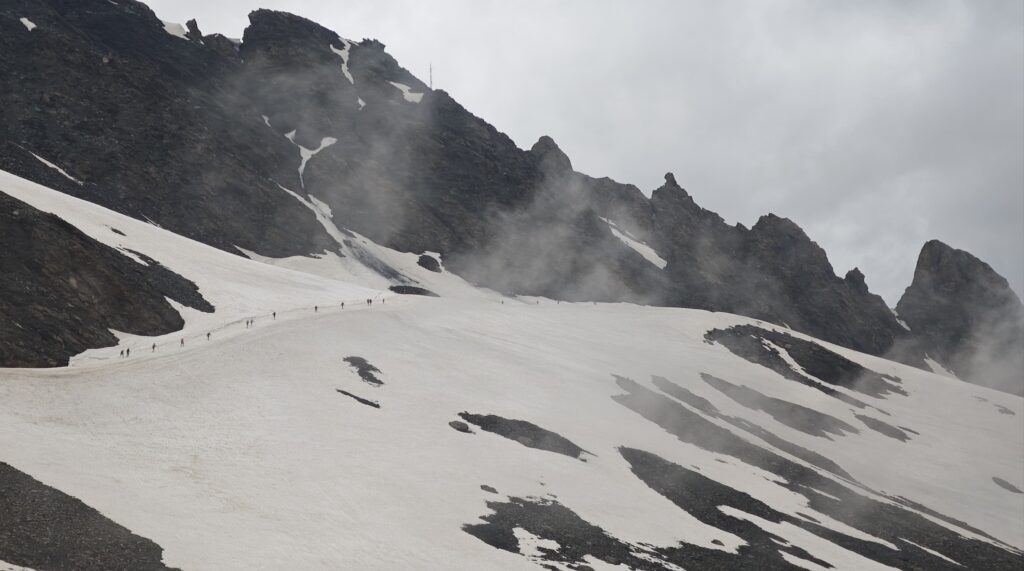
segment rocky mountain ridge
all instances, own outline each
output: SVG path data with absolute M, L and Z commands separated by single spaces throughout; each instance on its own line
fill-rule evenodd
M 922 366 L 926 355 L 944 363 L 953 356 L 944 347 L 961 343 L 953 328 L 929 332 L 927 316 L 906 329 L 879 296 L 871 294 L 859 269 L 838 278 L 824 251 L 791 220 L 767 214 L 751 228 L 727 225 L 720 216 L 697 205 L 670 173 L 649 199 L 635 186 L 575 172 L 568 156 L 547 136 L 526 151 L 440 90 L 433 90 L 397 63 L 377 40 L 350 41 L 307 19 L 280 12 L 256 10 L 240 43 L 216 34 L 204 35 L 194 20 L 180 35 L 135 0 L 3 0 L 0 11 L 0 92 L 5 93 L 0 132 L 0 168 L 224 250 L 277 258 L 344 252 L 303 200 L 324 204 L 336 226 L 402 252 L 439 252 L 446 269 L 495 291 L 577 301 L 625 301 L 733 312 L 781 324 L 840 345 Z M 921 316 L 942 311 L 939 305 L 901 303 Z

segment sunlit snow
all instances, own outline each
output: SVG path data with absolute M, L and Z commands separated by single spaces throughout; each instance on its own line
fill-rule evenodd
M 26 28 L 30 32 L 37 27 L 32 21 L 27 18 L 22 17 L 24 18 L 20 18 L 20 21 Z

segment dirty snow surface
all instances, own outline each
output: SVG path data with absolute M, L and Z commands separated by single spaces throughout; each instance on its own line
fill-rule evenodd
M 188 570 L 347 569 L 1019 569 L 1024 560 L 1024 497 L 996 484 L 993 477 L 1024 489 L 1024 403 L 1020 398 L 830 345 L 776 326 L 729 314 L 617 304 L 578 304 L 508 298 L 473 288 L 449 274 L 422 271 L 443 297 L 397 296 L 384 291 L 379 280 L 327 257 L 306 262 L 240 258 L 0 172 L 0 191 L 57 214 L 100 241 L 149 256 L 196 283 L 217 311 L 209 315 L 182 309 L 187 330 L 158 339 L 122 336 L 122 346 L 90 351 L 59 370 L 0 369 L 0 460 L 162 548 L 163 565 Z M 802 365 L 803 354 L 745 339 L 743 332 L 773 330 L 820 345 L 835 360 L 869 380 L 813 378 Z M 0 568 L 34 567 L 32 558 L 10 543 L 5 505 L 31 514 L 29 498 L 6 496 L 0 481 Z M 335 229 L 350 242 L 348 259 L 362 252 L 417 280 L 415 255 L 394 252 Z M 733 347 L 763 347 L 744 356 L 705 336 L 712 330 L 733 331 Z M 311 199 L 327 226 L 331 214 Z M 130 360 L 117 357 L 123 347 L 134 347 Z

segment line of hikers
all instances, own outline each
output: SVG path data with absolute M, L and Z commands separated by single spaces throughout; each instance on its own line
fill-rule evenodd
M 130 358 L 130 348 L 120 350 L 120 358 Z M 255 318 L 250 318 L 245 321 L 245 326 L 247 330 L 255 325 Z M 179 340 L 179 347 L 185 347 L 185 339 L 184 337 Z M 372 306 L 373 298 L 367 298 L 366 300 L 367 306 Z M 151 346 L 151 353 L 155 353 L 157 346 L 155 342 Z M 211 332 L 206 332 L 206 338 L 208 342 L 211 338 Z M 272 311 L 272 319 L 276 321 L 276 311 Z M 318 313 L 319 306 L 314 304 L 314 312 Z M 340 304 L 341 309 L 345 309 L 345 303 L 343 300 Z M 381 303 L 385 300 L 381 297 Z

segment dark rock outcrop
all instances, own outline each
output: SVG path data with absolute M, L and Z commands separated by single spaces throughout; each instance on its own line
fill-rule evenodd
M 432 272 L 439 273 L 442 271 L 439 261 L 435 257 L 426 254 L 418 256 L 417 263 L 419 266 Z
M 151 540 L 141 537 L 112 521 L 93 508 L 71 496 L 44 484 L 7 464 L 0 462 L 0 568 L 5 563 L 36 569 L 88 571 L 103 571 L 115 569 L 130 569 L 140 571 L 170 571 L 162 562 L 162 548 Z
M 928 354 L 965 380 L 981 385 L 1024 396 L 1024 307 L 1005 279 L 994 271 L 990 266 L 967 252 L 955 249 L 935 239 L 925 244 L 919 256 L 912 284 L 907 289 L 897 305 L 898 316 L 905 321 Z
M 94 240 L 55 215 L 43 212 L 0 192 L 0 282 L 0 365 L 45 367 L 67 365 L 69 357 L 90 348 L 116 345 L 117 339 L 109 329 L 140 335 L 157 335 L 179 330 L 184 324 L 182 318 L 166 300 L 165 296 L 202 311 L 214 310 L 191 282 L 151 260 L 148 266 L 139 263 L 120 252 Z
M 527 447 L 549 451 L 579 459 L 586 451 L 571 441 L 556 433 L 538 426 L 530 422 L 521 420 L 504 418 L 496 415 L 481 415 L 463 412 L 458 415 L 464 420 L 475 425 L 488 432 L 494 433 L 519 443 Z
M 424 288 L 416 286 L 402 285 L 393 285 L 388 288 L 393 292 L 402 295 L 414 295 L 430 297 L 441 297 L 437 294 Z
M 265 125 L 250 100 L 239 93 L 240 60 L 228 58 L 212 46 L 170 35 L 152 11 L 141 2 L 96 0 L 6 0 L 0 20 L 0 168 L 139 219 L 151 219 L 167 229 L 235 253 L 235 246 L 273 257 L 308 254 L 334 245 L 310 211 L 274 183 L 301 191 L 297 173 L 299 155 L 295 146 Z M 39 163 L 30 152 L 57 164 L 84 184 L 74 184 Z M 27 16 L 38 26 L 29 34 L 18 18 Z

